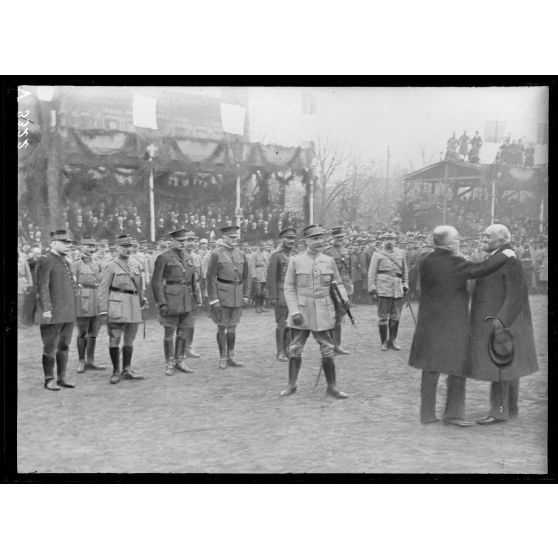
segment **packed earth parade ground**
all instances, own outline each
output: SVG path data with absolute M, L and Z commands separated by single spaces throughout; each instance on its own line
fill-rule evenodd
M 310 338 L 306 346 L 296 395 L 285 398 L 278 396 L 287 383 L 287 365 L 275 359 L 274 312 L 256 313 L 253 308 L 245 310 L 237 332 L 237 355 L 246 367 L 219 370 L 214 324 L 203 312 L 198 319 L 193 346 L 203 357 L 187 361 L 196 373 L 164 375 L 163 330 L 155 318 L 147 321 L 145 340 L 141 326 L 134 348 L 133 368 L 146 376 L 142 382 L 124 381 L 117 385 L 108 384 L 111 373 L 106 327 L 102 327 L 97 346 L 97 361 L 107 363 L 107 370 L 76 374 L 75 329 L 70 350 L 69 377 L 76 382 L 76 389 L 49 392 L 43 388 L 39 327 L 18 329 L 17 467 L 19 473 L 312 473 L 547 474 L 548 394 L 547 295 L 531 295 L 530 300 L 540 371 L 520 380 L 519 417 L 503 424 L 462 429 L 438 423 L 424 426 L 419 423 L 420 372 L 406 365 L 415 325 L 408 307 L 404 308 L 398 337 L 403 350 L 381 352 L 377 329 L 376 305 L 355 306 L 356 328 L 346 319 L 343 330 L 343 345 L 352 354 L 336 357 L 338 386 L 351 396 L 343 402 L 326 397 L 323 373 L 315 386 L 321 362 L 317 344 Z M 467 418 L 480 419 L 488 410 L 489 383 L 471 380 L 467 381 Z M 441 378 L 438 393 L 438 416 L 442 415 L 445 399 L 445 380 Z M 418 303 L 411 303 L 417 316 Z

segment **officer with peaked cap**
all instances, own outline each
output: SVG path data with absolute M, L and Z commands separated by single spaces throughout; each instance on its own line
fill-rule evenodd
M 276 337 L 277 359 L 284 362 L 288 361 L 287 352 L 290 341 L 290 331 L 287 325 L 288 309 L 284 293 L 284 282 L 287 269 L 290 259 L 293 254 L 293 249 L 296 239 L 296 229 L 289 227 L 282 230 L 279 234 L 281 245 L 278 249 L 272 252 L 268 263 L 266 279 L 270 304 L 275 307 L 276 330 Z
M 352 277 L 352 263 L 350 251 L 345 247 L 345 232 L 342 226 L 332 228 L 331 233 L 334 243 L 324 253 L 334 258 L 338 270 L 343 282 L 346 292 L 349 297 L 354 294 L 354 287 Z M 341 347 L 343 317 L 347 313 L 343 306 L 339 305 L 336 308 L 336 318 L 334 331 L 335 353 L 341 355 L 351 354 Z
M 323 368 L 327 383 L 327 394 L 336 398 L 347 398 L 346 394 L 337 389 L 332 332 L 335 325 L 335 308 L 330 292 L 331 283 L 335 280 L 344 300 L 348 300 L 345 289 L 333 258 L 323 253 L 325 240 L 325 231 L 320 225 L 309 225 L 303 231 L 307 247 L 305 251 L 292 257 L 289 262 L 284 283 L 284 293 L 289 312 L 287 324 L 291 329 L 292 340 L 289 349 L 289 382 L 287 388 L 280 393 L 284 396 L 292 395 L 297 390 L 297 380 L 302 361 L 301 356 L 306 342 L 311 331 L 320 348 Z
M 107 327 L 109 335 L 109 351 L 113 367 L 113 373 L 109 383 L 117 384 L 121 378 L 129 380 L 143 380 L 143 375 L 134 372 L 131 368 L 133 345 L 139 326 L 142 321 L 142 309 L 146 303 L 142 281 L 142 271 L 140 262 L 132 257 L 133 241 L 131 236 L 125 234 L 116 236 L 117 250 L 116 257 L 105 265 L 98 290 L 98 299 L 100 315 L 107 315 Z M 120 366 L 120 342 L 123 335 L 122 362 L 122 372 Z
M 374 252 L 371 259 L 368 274 L 368 292 L 373 297 L 378 296 L 378 306 L 379 330 L 382 350 L 392 349 L 402 350 L 397 341 L 398 328 L 401 312 L 403 307 L 404 297 L 408 290 L 408 269 L 405 252 L 394 246 L 395 234 L 387 231 L 383 236 L 383 247 Z
M 164 328 L 164 341 L 165 373 L 170 376 L 174 374 L 175 369 L 187 373 L 195 372 L 185 364 L 186 347 L 189 341 L 190 349 L 195 325 L 195 312 L 202 302 L 200 284 L 199 271 L 194 261 L 192 250 L 195 238 L 194 233 L 189 233 L 184 229 L 173 230 L 168 235 L 171 239 L 172 247 L 159 255 L 156 260 L 152 280 L 152 286 L 154 298 L 159 310 L 161 324 Z M 189 356 L 200 356 L 194 353 Z
M 220 355 L 219 368 L 224 369 L 227 365 L 237 367 L 244 365 L 235 358 L 236 329 L 242 314 L 242 310 L 249 301 L 249 273 L 247 257 L 238 247 L 239 239 L 239 226 L 225 226 L 220 229 L 222 235 L 222 243 L 211 252 L 209 259 L 207 271 L 207 287 L 211 318 L 218 327 L 217 340 Z
M 266 248 L 266 242 L 262 239 L 258 244 L 257 250 L 253 252 L 249 258 L 249 271 L 252 282 L 253 297 L 255 302 L 256 313 L 267 312 L 263 307 L 265 299 L 267 266 L 269 261 L 269 255 L 265 248 Z
M 71 341 L 76 313 L 76 297 L 77 288 L 69 263 L 66 257 L 71 247 L 72 241 L 66 230 L 60 229 L 51 233 L 51 247 L 49 252 L 38 259 L 35 270 L 35 278 L 37 297 L 37 312 L 36 316 L 39 320 L 43 351 L 42 361 L 45 380 L 45 389 L 56 391 L 62 387 L 73 388 L 74 384 L 66 379 L 69 346 Z M 54 366 L 56 362 L 57 372 L 57 382 L 54 376 Z
M 76 298 L 77 324 L 78 333 L 77 340 L 77 346 L 79 363 L 77 373 L 83 373 L 86 369 L 99 370 L 106 370 L 105 366 L 95 364 L 95 352 L 96 342 L 101 326 L 101 318 L 99 314 L 97 299 L 97 289 L 99 285 L 102 271 L 101 263 L 93 259 L 97 244 L 96 240 L 92 238 L 84 238 L 81 242 L 81 256 L 72 262 L 71 268 L 79 290 Z

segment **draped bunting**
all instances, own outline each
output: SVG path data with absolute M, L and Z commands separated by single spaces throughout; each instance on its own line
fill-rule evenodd
M 91 130 L 78 130 L 73 128 L 61 140 L 61 155 L 65 164 L 80 164 L 90 166 L 131 167 L 138 168 L 146 165 L 145 149 L 149 143 L 155 143 L 158 148 L 155 164 L 158 169 L 164 171 L 196 171 L 205 172 L 234 170 L 239 163 L 243 172 L 261 170 L 275 171 L 284 170 L 302 171 L 310 166 L 312 157 L 311 150 L 298 147 L 289 148 L 281 146 L 242 142 L 233 142 L 229 143 L 225 140 L 208 140 L 196 138 L 158 137 L 147 138 L 136 134 L 121 131 Z

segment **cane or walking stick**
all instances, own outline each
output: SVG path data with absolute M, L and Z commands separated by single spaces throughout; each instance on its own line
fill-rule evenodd
M 417 324 L 417 323 L 414 312 L 410 303 L 408 299 L 407 298 L 406 303 L 407 305 L 410 310 L 414 323 L 415 327 Z
M 323 362 L 320 367 L 318 375 L 316 379 L 316 382 L 314 387 L 316 388 L 318 385 L 321 374 L 323 367 Z

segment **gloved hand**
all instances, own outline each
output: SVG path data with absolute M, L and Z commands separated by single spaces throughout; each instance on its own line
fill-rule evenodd
M 161 316 L 167 316 L 168 314 L 168 306 L 167 304 L 163 304 L 159 306 L 159 312 Z
M 245 297 L 243 298 L 242 307 L 245 308 L 246 308 L 250 301 L 250 299 L 249 297 Z
M 514 251 L 510 249 L 506 249 L 501 252 L 509 258 L 516 258 L 516 255 Z
M 405 296 L 408 293 L 409 289 L 406 285 L 403 285 L 403 292 Z
M 48 320 L 52 319 L 52 312 L 48 310 L 43 312 L 42 313 L 42 318 L 45 320 L 49 319 Z
M 278 301 L 277 299 L 270 299 L 270 301 L 269 301 L 271 306 L 276 306 Z
M 294 313 L 292 317 L 293 324 L 297 326 L 301 326 L 303 322 L 303 317 L 301 313 Z
M 143 298 L 141 304 L 141 310 L 149 308 L 148 300 L 147 298 Z
M 369 296 L 373 298 L 374 299 L 377 295 L 377 291 L 374 289 L 373 289 L 368 292 Z

